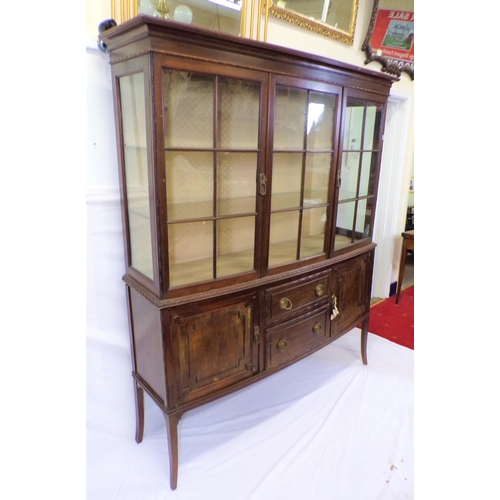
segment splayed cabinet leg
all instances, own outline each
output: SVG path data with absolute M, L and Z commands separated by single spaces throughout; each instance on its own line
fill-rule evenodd
M 142 441 L 144 433 L 144 393 L 143 389 L 139 386 L 137 382 L 134 382 L 135 390 L 136 419 L 136 430 L 135 439 L 137 443 L 143 442 Z
M 179 459 L 178 452 L 178 423 L 182 415 L 180 414 L 172 414 L 170 415 L 164 414 L 167 430 L 168 447 L 170 464 L 170 486 L 173 491 L 177 488 L 178 470 Z
M 361 337 L 361 351 L 362 361 L 364 365 L 367 365 L 367 337 L 368 331 L 369 317 L 362 322 Z

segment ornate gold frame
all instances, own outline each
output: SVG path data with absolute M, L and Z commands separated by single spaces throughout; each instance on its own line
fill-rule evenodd
M 271 0 L 263 0 L 263 9 L 266 14 L 266 35 L 267 33 L 267 22 L 268 16 L 287 22 L 320 35 L 326 36 L 335 40 L 353 46 L 354 38 L 359 0 L 353 0 L 353 12 L 350 25 L 349 32 L 341 31 L 321 22 L 313 20 L 307 17 L 290 10 L 274 6 Z

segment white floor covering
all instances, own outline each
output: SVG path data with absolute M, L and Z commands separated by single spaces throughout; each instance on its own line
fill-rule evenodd
M 146 396 L 146 423 L 143 443 L 134 442 L 135 417 L 128 345 L 107 345 L 94 339 L 88 341 L 87 500 L 211 499 L 216 500 L 332 499 L 355 500 L 389 499 L 400 500 L 413 498 L 413 352 L 374 335 L 369 335 L 369 365 L 364 367 L 359 357 L 359 330 L 355 329 L 339 340 L 298 363 L 252 386 L 187 413 L 181 419 L 179 425 L 180 457 L 178 489 L 174 492 L 170 490 L 166 433 L 162 414 L 150 398 Z
M 162 499 L 217 500 L 404 500 L 414 498 L 413 351 L 371 334 L 368 339 L 368 366 L 361 363 L 359 330 L 355 329 L 333 343 L 292 366 L 245 389 L 186 413 L 179 422 L 179 445 L 180 455 L 178 489 L 170 491 L 167 441 L 163 415 L 152 399 L 145 395 L 145 432 L 142 444 L 135 443 L 135 416 L 128 330 L 123 274 L 123 257 L 119 216 L 115 202 L 96 207 L 88 206 L 87 365 L 86 381 L 87 387 L 87 500 L 158 500 Z

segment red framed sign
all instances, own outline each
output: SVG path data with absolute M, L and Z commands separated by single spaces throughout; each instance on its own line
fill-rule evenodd
M 371 48 L 373 53 L 378 56 L 382 56 L 397 63 L 403 62 L 405 66 L 410 66 L 413 71 L 414 64 L 414 12 L 379 9 L 370 41 Z

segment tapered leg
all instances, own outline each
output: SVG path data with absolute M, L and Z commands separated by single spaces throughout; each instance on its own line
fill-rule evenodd
M 364 365 L 367 365 L 367 337 L 368 331 L 369 317 L 362 322 L 361 337 L 361 351 L 362 361 Z
M 172 490 L 175 490 L 177 486 L 179 457 L 178 456 L 178 423 L 181 417 L 181 414 L 176 414 L 168 415 L 164 414 L 166 423 L 170 465 L 170 486 Z
M 134 380 L 135 392 L 136 416 L 136 432 L 135 439 L 138 444 L 142 441 L 144 432 L 144 392 L 142 388 Z

